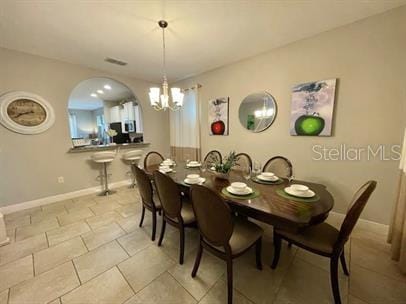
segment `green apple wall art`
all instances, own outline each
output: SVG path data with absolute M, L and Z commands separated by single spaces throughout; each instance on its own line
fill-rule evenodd
M 292 92 L 292 106 L 291 115 L 290 134 L 296 136 L 332 136 L 332 127 L 334 104 L 335 97 L 336 79 L 329 79 L 320 81 L 301 84 L 294 86 Z

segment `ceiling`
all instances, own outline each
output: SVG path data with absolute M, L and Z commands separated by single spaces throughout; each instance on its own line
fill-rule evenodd
M 162 43 L 161 32 L 156 22 L 163 18 L 169 21 L 167 36 L 167 55 L 168 77 L 171 82 L 228 64 L 266 51 L 385 11 L 406 4 L 406 0 L 339 0 L 241 1 L 89 1 L 72 0 L 46 1 L 33 0 L 27 1 L 1 0 L 0 5 L 0 46 L 25 52 L 151 81 L 157 82 L 161 80 Z M 122 67 L 103 62 L 106 56 L 129 62 L 127 66 Z
M 128 87 L 121 83 L 111 79 L 107 78 L 92 78 L 82 82 L 74 88 L 69 98 L 68 109 L 85 110 L 93 110 L 98 109 L 104 106 L 103 101 L 118 101 L 131 98 L 135 99 L 134 95 Z M 110 88 L 110 90 L 104 88 L 107 84 Z M 97 92 L 98 90 L 102 90 L 104 92 L 102 94 Z M 92 97 L 91 94 L 96 94 L 98 97 Z

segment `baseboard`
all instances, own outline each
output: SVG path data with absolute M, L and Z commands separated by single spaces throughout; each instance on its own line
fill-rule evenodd
M 5 206 L 0 208 L 0 213 L 7 214 L 23 210 L 45 205 L 57 202 L 82 196 L 96 193 L 101 191 L 101 186 L 94 187 L 88 188 L 66 193 L 46 197 L 34 200 L 24 202 L 16 204 Z M 130 180 L 117 181 L 119 182 L 110 183 L 109 186 L 112 189 L 128 185 L 130 184 Z
M 389 230 L 389 226 L 387 225 L 375 222 L 360 218 L 357 223 L 355 229 L 365 230 L 379 234 L 382 234 L 387 235 L 387 234 Z M 334 217 L 341 222 L 345 219 L 345 214 L 334 212 L 332 211 L 329 213 L 329 217 Z

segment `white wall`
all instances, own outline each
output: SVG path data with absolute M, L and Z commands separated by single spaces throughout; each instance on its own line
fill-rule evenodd
M 202 114 L 201 138 L 203 155 L 211 149 L 218 149 L 224 153 L 234 150 L 248 153 L 255 159 L 264 161 L 275 155 L 284 155 L 292 160 L 296 177 L 326 184 L 335 198 L 335 211 L 345 213 L 350 199 L 356 189 L 367 180 L 374 179 L 378 181 L 378 187 L 362 216 L 365 219 L 388 224 L 394 199 L 398 173 L 396 161 L 314 161 L 312 147 L 317 144 L 333 147 L 337 147 L 341 144 L 354 147 L 383 144 L 387 146 L 400 143 L 405 122 L 406 80 L 406 6 L 401 8 L 304 40 L 286 46 L 261 55 L 178 82 L 177 86 L 188 87 L 196 83 L 202 84 L 200 95 Z M 294 85 L 306 82 L 332 78 L 338 78 L 335 114 L 334 133 L 333 137 L 293 137 L 289 135 L 291 89 Z M 275 97 L 278 107 L 278 113 L 274 123 L 267 131 L 253 135 L 242 127 L 238 118 L 238 106 L 245 96 L 263 90 L 267 91 Z M 207 107 L 208 101 L 213 98 L 230 96 L 230 135 L 225 137 L 208 136 Z
M 68 99 L 73 88 L 82 81 L 94 77 L 110 77 L 123 83 L 129 87 L 139 99 L 142 107 L 144 122 L 144 141 L 152 144 L 149 148 L 165 153 L 169 152 L 169 121 L 167 113 L 157 112 L 148 105 L 148 91 L 151 84 L 147 82 L 135 79 L 113 75 L 100 71 L 62 62 L 0 48 L 0 95 L 8 91 L 19 90 L 32 92 L 40 95 L 50 102 L 56 113 L 56 122 L 50 129 L 40 135 L 24 135 L 11 132 L 0 124 L 0 206 L 4 206 L 95 186 L 100 183 L 95 179 L 98 174 L 97 167 L 89 161 L 90 153 L 82 153 L 74 154 L 68 153 L 71 143 L 68 121 Z M 130 169 L 120 159 L 116 159 L 109 170 L 112 174 L 112 181 L 120 181 L 126 178 L 125 172 Z M 57 184 L 57 176 L 64 176 L 65 184 Z

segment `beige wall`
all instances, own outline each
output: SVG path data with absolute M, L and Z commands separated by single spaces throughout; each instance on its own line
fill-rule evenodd
M 406 6 L 399 9 L 352 24 L 272 51 L 268 53 L 181 81 L 176 84 L 185 87 L 198 83 L 202 84 L 201 92 L 202 116 L 202 135 L 201 139 L 203 154 L 212 149 L 218 149 L 225 153 L 231 150 L 247 152 L 255 159 L 263 161 L 274 155 L 284 155 L 293 161 L 296 178 L 316 181 L 326 184 L 335 198 L 335 212 L 345 212 L 352 193 L 368 179 L 377 179 L 378 187 L 362 217 L 369 220 L 388 224 L 394 197 L 398 171 L 398 163 L 393 161 L 313 161 L 312 146 L 317 144 L 334 147 L 344 144 L 348 146 L 360 147 L 383 144 L 388 145 L 400 143 L 405 119 L 406 57 Z M 300 83 L 331 78 L 339 78 L 335 112 L 334 136 L 325 138 L 309 137 L 293 137 L 289 135 L 291 87 Z M 265 89 L 275 97 L 278 107 L 278 114 L 273 125 L 263 133 L 253 134 L 243 129 L 238 120 L 238 107 L 245 95 Z M 210 98 L 230 96 L 230 135 L 225 137 L 212 137 L 208 136 L 207 103 Z
M 144 81 L 113 75 L 103 72 L 36 56 L 29 55 L 0 48 L 0 95 L 8 91 L 19 90 L 32 92 L 40 95 L 50 102 L 55 110 L 56 118 L 55 124 L 47 131 L 38 135 L 23 135 L 12 132 L 0 125 L 0 206 L 8 205 L 95 186 L 100 183 L 95 179 L 98 174 L 97 168 L 89 162 L 90 153 L 67 154 L 71 144 L 68 122 L 67 106 L 70 93 L 77 84 L 86 79 L 93 77 L 110 77 L 122 82 L 131 89 L 141 102 L 144 118 L 144 141 L 151 143 L 150 149 L 155 149 L 164 153 L 169 152 L 169 121 L 167 113 L 159 113 L 153 110 L 148 104 L 148 90 L 151 84 Z M 111 166 L 112 181 L 120 181 L 127 178 L 125 174 L 129 169 L 118 157 Z M 57 184 L 57 176 L 64 176 L 65 184 Z

